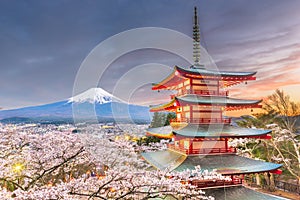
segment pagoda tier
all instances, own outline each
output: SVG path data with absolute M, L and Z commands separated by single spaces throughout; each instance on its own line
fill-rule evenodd
M 158 83 L 153 85 L 152 90 L 161 90 L 163 89 L 174 90 L 182 88 L 183 89 L 190 88 L 184 91 L 188 93 L 202 93 L 200 92 L 206 93 L 205 89 L 201 89 L 201 85 L 206 87 L 209 86 L 218 88 L 223 87 L 227 87 L 238 84 L 243 82 L 257 79 L 253 76 L 257 73 L 255 72 L 234 72 L 220 71 L 208 70 L 204 68 L 200 68 L 192 67 L 189 69 L 182 68 L 175 65 L 173 72 L 165 79 Z M 227 92 L 223 93 L 216 93 L 216 95 L 223 95 Z M 189 86 L 195 86 L 195 89 L 194 89 Z M 192 88 L 195 92 L 190 92 Z
M 240 156 L 233 154 L 218 154 L 214 155 L 192 156 L 188 156 L 179 152 L 168 149 L 168 150 L 152 152 L 142 153 L 143 158 L 153 165 L 152 166 L 160 170 L 168 170 L 175 171 L 194 170 L 196 166 L 201 166 L 201 170 L 206 170 L 210 171 L 215 170 L 219 173 L 226 176 L 229 175 L 238 175 L 258 173 L 269 172 L 277 173 L 277 170 L 283 165 L 279 164 L 271 163 L 252 159 Z
M 149 107 L 151 112 L 164 111 L 174 111 L 179 108 L 184 106 L 197 105 L 198 105 L 198 107 L 193 106 L 194 109 L 195 107 L 195 111 L 200 109 L 200 113 L 202 107 L 203 111 L 205 107 L 202 106 L 207 106 L 222 107 L 223 110 L 227 110 L 251 108 L 262 108 L 260 107 L 262 106 L 258 105 L 261 101 L 262 100 L 249 100 L 232 98 L 228 97 L 216 96 L 203 96 L 195 94 L 189 94 L 184 96 L 176 97 L 174 96 L 170 102 L 153 106 Z
M 213 188 L 213 189 L 209 187 L 201 189 L 204 191 L 207 196 L 212 196 L 217 200 L 265 200 L 288 200 L 286 199 L 281 197 L 277 197 L 272 195 L 267 194 L 258 192 L 254 190 L 241 186 L 238 186 L 234 187 L 229 187 L 223 188 L 225 187 L 219 188 Z
M 161 138 L 173 138 L 177 139 L 192 138 L 251 138 L 270 139 L 271 130 L 257 129 L 253 129 L 245 128 L 224 124 L 216 124 L 206 125 L 188 124 L 184 125 L 180 129 L 175 129 L 171 126 L 160 127 L 156 128 L 149 128 L 147 131 L 147 135 L 151 136 L 155 136 Z
M 259 104 L 262 100 L 251 100 L 237 99 L 224 96 L 203 96 L 194 94 L 190 94 L 177 97 L 174 96 L 170 102 L 150 107 L 150 111 L 154 112 L 161 111 L 171 111 L 176 113 L 176 120 L 172 122 L 184 122 L 194 124 L 230 124 L 232 119 L 223 117 L 223 111 L 237 110 L 241 109 L 252 108 L 262 108 Z

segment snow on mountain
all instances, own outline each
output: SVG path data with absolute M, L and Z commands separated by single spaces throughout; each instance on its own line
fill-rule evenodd
M 106 91 L 101 88 L 90 88 L 84 92 L 68 99 L 68 103 L 86 103 L 84 102 L 93 103 L 97 103 L 102 104 L 112 102 L 125 102 L 118 98 Z

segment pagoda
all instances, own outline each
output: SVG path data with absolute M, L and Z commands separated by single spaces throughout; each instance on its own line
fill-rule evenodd
M 200 166 L 202 170 L 215 170 L 219 173 L 230 178 L 225 181 L 193 181 L 194 184 L 203 189 L 210 189 L 206 192 L 218 194 L 221 199 L 225 190 L 228 194 L 226 199 L 236 199 L 235 194 L 239 193 L 245 196 L 249 194 L 256 199 L 278 199 L 251 190 L 242 186 L 243 184 L 244 175 L 248 174 L 265 173 L 272 173 L 281 174 L 281 165 L 248 158 L 237 155 L 237 150 L 229 145 L 229 140 L 237 138 L 246 138 L 271 139 L 270 130 L 252 129 L 233 126 L 230 118 L 224 116 L 224 112 L 228 111 L 246 109 L 261 108 L 260 100 L 239 99 L 229 97 L 228 87 L 254 80 L 256 72 L 233 72 L 212 70 L 208 69 L 200 63 L 200 34 L 196 6 L 194 13 L 193 42 L 193 54 L 194 64 L 187 68 L 176 66 L 170 75 L 160 82 L 153 85 L 152 90 L 173 90 L 177 92 L 172 95 L 169 102 L 150 107 L 150 111 L 155 112 L 172 112 L 176 113 L 176 118 L 167 126 L 155 128 L 149 128 L 146 135 L 162 138 L 172 139 L 172 143 L 169 144 L 167 150 L 161 151 L 142 153 L 143 158 L 155 168 L 160 170 L 183 171 L 188 169 L 193 170 L 196 166 Z M 233 196 L 230 197 L 231 192 Z

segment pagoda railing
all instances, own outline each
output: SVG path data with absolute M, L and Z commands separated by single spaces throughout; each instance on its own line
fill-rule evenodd
M 194 124 L 221 124 L 219 123 L 224 124 L 230 124 L 231 122 L 231 118 L 225 118 L 227 119 L 221 118 L 192 118 L 194 119 L 186 118 L 181 118 L 179 119 L 173 119 L 169 122 L 184 122 Z
M 198 187 L 199 188 L 217 187 L 221 186 L 225 186 L 240 185 L 243 183 L 242 179 L 238 178 L 234 178 L 234 179 L 230 181 L 224 180 L 215 180 L 211 181 L 197 180 L 192 181 L 192 184 Z
M 178 95 L 194 94 L 204 95 L 211 96 L 227 96 L 229 95 L 229 91 L 223 91 L 207 90 L 190 90 L 182 89 L 181 92 L 178 93 Z
M 238 152 L 237 151 L 237 149 L 233 147 L 227 148 L 209 148 L 191 149 L 187 149 L 180 147 L 176 146 L 173 144 L 168 144 L 168 148 L 177 151 L 181 152 L 185 154 L 193 155 L 200 154 L 218 154 L 222 153 L 226 154 L 230 153 L 230 154 Z

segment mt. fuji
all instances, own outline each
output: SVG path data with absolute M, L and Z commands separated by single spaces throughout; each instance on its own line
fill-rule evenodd
M 120 99 L 114 96 L 101 88 L 91 88 L 80 94 L 73 97 L 69 98 L 68 103 L 82 103 L 86 102 L 91 103 L 98 103 L 100 104 L 112 102 L 118 102 L 125 103 Z
M 148 107 L 131 104 L 130 105 L 101 88 L 91 88 L 84 92 L 66 100 L 49 104 L 41 105 L 9 110 L 4 110 L 0 111 L 0 120 L 3 122 L 9 122 L 13 123 L 20 122 L 61 123 L 68 122 L 66 123 L 81 122 L 116 122 L 114 121 L 122 122 L 149 123 L 151 120 L 151 115 Z

